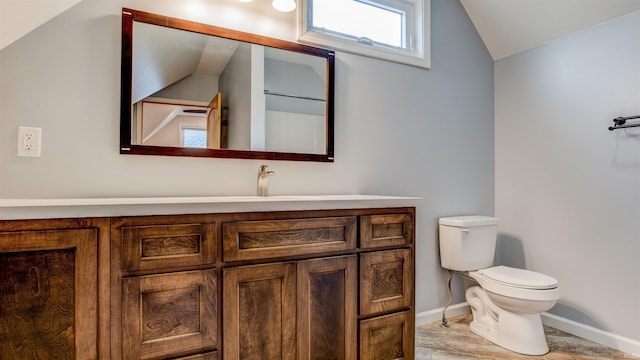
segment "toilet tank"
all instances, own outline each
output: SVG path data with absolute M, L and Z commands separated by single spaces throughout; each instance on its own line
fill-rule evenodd
M 459 271 L 471 271 L 490 267 L 493 265 L 497 233 L 497 227 L 498 219 L 494 217 L 478 216 L 458 216 L 456 217 L 447 217 L 439 219 L 439 238 L 441 266 L 447 269 Z

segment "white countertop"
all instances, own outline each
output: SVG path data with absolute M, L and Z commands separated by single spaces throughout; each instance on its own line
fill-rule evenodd
M 266 197 L 250 196 L 181 197 L 102 198 L 29 199 L 0 199 L 0 220 L 93 217 L 186 214 L 273 211 L 312 210 L 415 206 L 421 202 L 423 198 L 371 195 L 297 195 L 295 196 L 270 196 Z

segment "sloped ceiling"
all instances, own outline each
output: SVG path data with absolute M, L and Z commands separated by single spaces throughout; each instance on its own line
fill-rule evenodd
M 640 10 L 640 0 L 460 0 L 478 31 L 491 55 L 496 60 L 536 47 L 554 39 L 578 30 L 602 23 L 608 20 Z
M 572 32 L 601 23 L 616 17 L 640 10 L 640 0 L 460 0 L 477 29 L 494 61 L 537 46 Z M 82 0 L 0 0 L 0 50 L 10 44 Z
M 0 50 L 61 13 L 83 0 L 0 0 Z

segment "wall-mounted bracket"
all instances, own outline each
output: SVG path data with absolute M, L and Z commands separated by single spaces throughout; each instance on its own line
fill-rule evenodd
M 618 117 L 613 119 L 614 125 L 609 127 L 608 130 L 612 131 L 617 129 L 626 128 L 636 127 L 640 127 L 640 120 L 638 123 L 628 124 L 627 123 L 628 120 L 640 119 L 640 115 L 635 115 L 637 116 L 623 117 Z

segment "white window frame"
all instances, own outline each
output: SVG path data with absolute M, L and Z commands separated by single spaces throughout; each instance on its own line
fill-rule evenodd
M 396 62 L 427 69 L 431 67 L 430 50 L 430 0 L 370 0 L 366 2 L 378 3 L 383 7 L 391 7 L 408 11 L 407 20 L 408 24 L 412 29 L 407 40 L 412 45 L 411 49 L 398 48 L 376 44 L 367 44 L 361 43 L 356 40 L 333 34 L 329 32 L 322 32 L 309 28 L 311 10 L 307 3 L 313 0 L 301 0 L 298 9 L 298 42 L 310 44 L 381 59 Z

